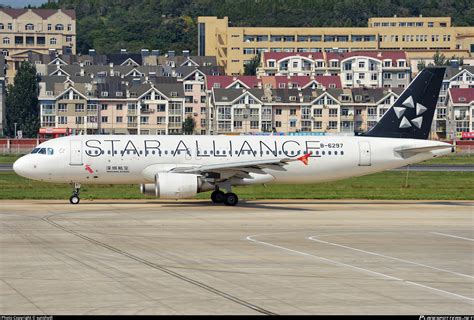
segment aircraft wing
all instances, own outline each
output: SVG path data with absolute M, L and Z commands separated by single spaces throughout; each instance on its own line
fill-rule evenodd
M 182 173 L 192 173 L 197 174 L 213 172 L 219 173 L 225 171 L 231 171 L 251 173 L 257 173 L 266 174 L 262 169 L 266 169 L 282 171 L 286 171 L 284 166 L 291 162 L 300 161 L 307 165 L 310 152 L 300 157 L 291 159 L 292 158 L 269 159 L 265 160 L 243 161 L 230 162 L 189 167 L 177 167 L 171 170 L 171 172 Z
M 403 157 L 406 158 L 413 156 L 417 154 L 422 153 L 438 150 L 454 147 L 452 145 L 444 144 L 443 145 L 439 145 L 423 147 L 402 147 L 394 150 L 398 153 Z

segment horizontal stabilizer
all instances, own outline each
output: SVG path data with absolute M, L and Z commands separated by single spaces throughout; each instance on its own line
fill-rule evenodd
M 420 153 L 424 153 L 432 151 L 445 149 L 450 148 L 452 148 L 452 145 L 446 144 L 442 144 L 444 145 L 439 145 L 423 147 L 403 147 L 395 149 L 395 152 L 399 153 L 403 158 L 407 158 L 411 157 Z

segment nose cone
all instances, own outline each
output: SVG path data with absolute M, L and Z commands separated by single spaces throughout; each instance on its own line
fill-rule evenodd
M 23 156 L 14 162 L 13 167 L 14 172 L 19 175 L 26 178 L 30 178 L 33 172 L 33 165 L 30 160 L 29 162 L 28 156 Z

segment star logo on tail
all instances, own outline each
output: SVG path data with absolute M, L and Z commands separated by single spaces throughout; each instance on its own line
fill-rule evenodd
M 421 129 L 423 118 L 422 114 L 428 109 L 420 103 L 415 103 L 412 96 L 407 97 L 400 107 L 392 107 L 398 119 L 401 119 L 400 123 L 399 128 L 403 129 L 404 128 L 410 128 L 413 124 L 416 128 Z M 415 109 L 416 113 L 416 117 L 410 120 L 404 115 L 407 108 Z

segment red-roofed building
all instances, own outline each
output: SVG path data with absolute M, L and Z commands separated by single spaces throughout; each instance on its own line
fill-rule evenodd
M 451 127 L 447 128 L 447 134 L 454 132 L 462 135 L 462 132 L 474 132 L 474 87 L 470 88 L 450 88 L 448 91 L 448 96 L 447 107 L 448 111 L 452 116 L 450 117 L 454 120 L 451 124 Z
M 0 8 L 0 51 L 5 55 L 8 66 L 6 80 L 10 83 L 16 73 L 18 62 L 27 61 L 29 51 L 40 54 L 59 54 L 76 53 L 76 18 L 74 10 L 36 9 L 22 9 Z
M 410 66 L 407 61 L 407 57 L 405 51 L 355 51 L 342 53 L 330 52 L 300 52 L 296 53 L 286 52 L 266 52 L 262 54 L 262 60 L 260 68 L 258 70 L 258 74 L 262 76 L 320 76 L 327 75 L 340 77 L 340 82 L 343 88 L 356 87 L 406 87 L 410 81 Z
M 261 67 L 258 72 L 259 75 L 278 75 L 301 76 L 309 76 L 318 74 L 322 75 L 324 72 L 324 56 L 322 52 L 264 52 L 262 55 Z

